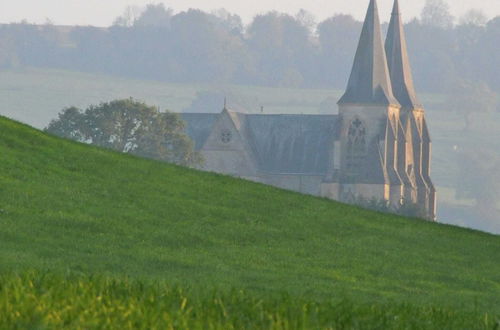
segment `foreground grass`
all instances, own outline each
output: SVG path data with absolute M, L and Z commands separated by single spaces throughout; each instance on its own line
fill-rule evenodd
M 194 293 L 181 287 L 173 287 L 161 284 L 147 284 L 135 281 L 110 279 L 102 277 L 62 276 L 33 272 L 20 275 L 0 276 L 0 328 L 5 329 L 148 329 L 313 329 L 318 328 L 345 329 L 497 329 L 500 325 L 500 318 L 485 313 L 456 311 L 444 308 L 420 307 L 407 304 L 354 304 L 347 300 L 335 299 L 321 302 L 284 295 L 274 298 L 264 297 L 248 292 L 235 290 L 223 292 Z
M 287 291 L 291 296 L 320 301 L 343 297 L 360 304 L 411 304 L 425 309 L 429 306 L 496 314 L 500 309 L 500 237 L 479 232 L 376 213 L 322 199 L 302 195 L 223 176 L 199 172 L 115 153 L 55 138 L 15 122 L 0 118 L 0 273 L 33 269 L 122 277 L 150 281 L 161 280 L 180 287 L 189 287 L 196 292 L 209 288 L 223 291 L 232 287 L 273 298 Z

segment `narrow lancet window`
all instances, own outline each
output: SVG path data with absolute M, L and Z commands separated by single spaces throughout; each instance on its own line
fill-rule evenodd
M 364 125 L 360 119 L 356 117 L 351 123 L 348 130 L 347 148 L 346 167 L 346 171 L 348 174 L 348 176 L 354 179 L 360 175 L 365 161 L 366 153 L 366 129 Z

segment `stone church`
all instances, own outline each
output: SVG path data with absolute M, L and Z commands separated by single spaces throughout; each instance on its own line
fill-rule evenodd
M 423 108 L 415 93 L 398 1 L 395 1 L 386 41 L 384 47 L 376 0 L 371 0 L 362 30 L 351 73 L 345 93 L 338 102 L 338 115 L 332 110 L 332 115 L 282 115 L 250 114 L 232 111 L 225 107 L 220 114 L 196 113 L 182 113 L 188 132 L 205 159 L 204 170 L 228 174 L 271 185 L 304 193 L 321 196 L 345 202 L 353 202 L 358 198 L 384 200 L 396 207 L 404 202 L 417 204 L 426 212 L 428 220 L 436 220 L 436 192 L 430 177 L 431 142 Z

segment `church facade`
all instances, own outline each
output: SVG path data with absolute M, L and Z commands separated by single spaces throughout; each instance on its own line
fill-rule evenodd
M 386 41 L 383 42 L 376 0 L 371 0 L 363 27 L 352 70 L 345 93 L 338 102 L 338 114 L 326 115 L 282 115 L 250 114 L 232 111 L 225 107 L 220 114 L 200 113 L 185 113 L 181 115 L 186 123 L 187 132 L 204 158 L 204 170 L 227 174 L 287 189 L 346 202 L 353 202 L 358 198 L 388 201 L 395 208 L 406 202 L 419 205 L 429 220 L 436 220 L 436 192 L 430 176 L 431 150 L 431 141 L 423 107 L 418 100 L 414 87 L 398 0 L 395 1 Z

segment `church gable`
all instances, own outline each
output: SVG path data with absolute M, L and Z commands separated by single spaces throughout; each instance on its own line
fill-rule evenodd
M 245 150 L 247 147 L 247 143 L 241 133 L 244 119 L 239 118 L 245 116 L 242 114 L 232 113 L 225 109 L 223 112 L 219 114 L 217 119 L 213 124 L 210 132 L 202 148 L 204 150 Z
M 255 176 L 257 171 L 255 160 L 252 150 L 248 143 L 247 139 L 242 135 L 245 119 L 243 114 L 233 113 L 224 109 L 215 122 L 208 137 L 201 150 L 203 156 L 205 161 L 205 168 L 212 171 L 242 176 Z

